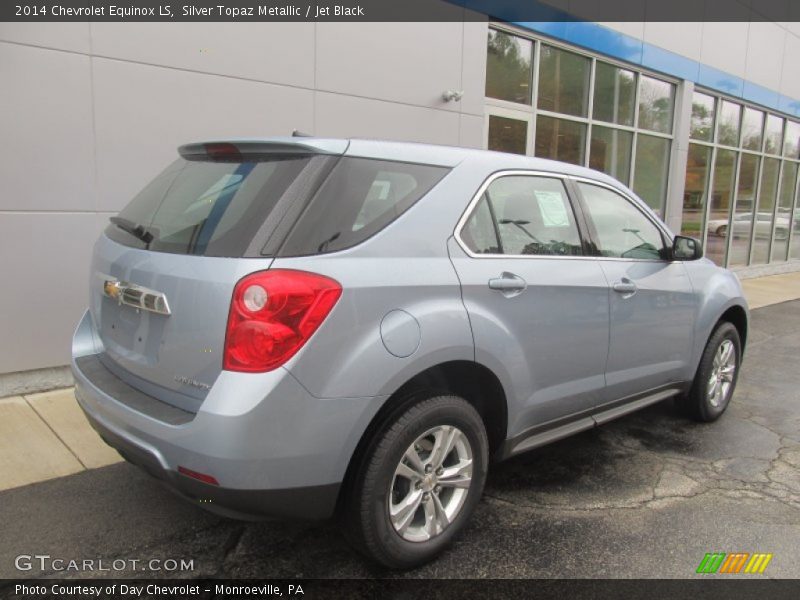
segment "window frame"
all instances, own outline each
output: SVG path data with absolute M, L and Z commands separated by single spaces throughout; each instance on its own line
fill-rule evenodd
M 671 251 L 673 240 L 671 233 L 660 220 L 655 218 L 640 205 L 647 204 L 616 187 L 594 179 L 576 176 L 570 178 L 574 185 L 575 193 L 585 217 L 591 247 L 594 253 L 594 257 L 599 260 L 656 263 L 683 262 L 672 257 Z M 619 257 L 603 256 L 598 243 L 599 237 L 584 195 L 578 183 L 592 185 L 607 189 L 621 197 L 637 210 L 642 216 L 652 224 L 661 236 L 666 256 L 658 259 L 625 257 Z
M 490 174 L 483 182 L 470 200 L 455 227 L 453 236 L 459 246 L 471 258 L 476 259 L 489 258 L 527 259 L 550 260 L 554 259 L 579 260 L 595 259 L 594 250 L 589 241 L 587 225 L 582 209 L 575 195 L 575 190 L 571 183 L 569 175 L 554 172 L 519 169 L 504 169 Z M 474 213 L 488 188 L 497 179 L 510 176 L 517 176 L 558 179 L 562 182 L 578 233 L 581 245 L 581 255 L 518 254 L 478 253 L 473 252 L 462 238 L 460 234 Z

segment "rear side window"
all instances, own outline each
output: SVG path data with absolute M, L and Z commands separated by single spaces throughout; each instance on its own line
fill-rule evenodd
M 345 157 L 340 160 L 298 220 L 280 250 L 279 256 L 303 256 L 337 251 L 357 245 L 381 230 L 400 216 L 430 190 L 448 172 L 447 168 L 425 165 L 370 159 Z
M 156 178 L 125 207 L 106 230 L 106 235 L 122 244 L 157 251 L 181 254 L 241 257 L 261 225 L 291 184 L 299 178 L 312 159 L 307 156 L 270 156 L 252 160 L 224 161 L 178 159 Z
M 462 241 L 476 254 L 485 254 L 573 256 L 582 254 L 581 239 L 569 199 L 562 181 L 557 178 L 509 175 L 495 179 L 487 189 L 460 233 Z

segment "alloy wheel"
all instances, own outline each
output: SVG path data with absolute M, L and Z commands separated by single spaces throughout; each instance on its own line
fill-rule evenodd
M 727 401 L 733 383 L 737 365 L 736 354 L 736 348 L 731 340 L 725 339 L 718 348 L 713 361 L 711 375 L 708 382 L 707 395 L 709 402 L 714 408 L 718 408 Z
M 471 445 L 465 434 L 455 426 L 441 425 L 428 430 L 417 438 L 406 451 L 395 470 L 391 484 L 388 502 L 389 517 L 396 532 L 405 540 L 415 542 L 427 541 L 439 535 L 451 524 L 462 508 L 469 492 L 473 474 L 473 457 Z

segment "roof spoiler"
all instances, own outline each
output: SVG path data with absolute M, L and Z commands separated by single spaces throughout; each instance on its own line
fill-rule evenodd
M 251 140 L 212 141 L 206 142 L 185 144 L 178 148 L 179 155 L 188 160 L 228 160 L 233 161 L 240 160 L 246 156 L 250 158 L 265 157 L 272 155 L 303 155 L 316 154 L 339 155 L 343 154 L 349 145 L 347 140 L 331 140 L 306 137 L 299 138 L 295 137 L 261 141 Z

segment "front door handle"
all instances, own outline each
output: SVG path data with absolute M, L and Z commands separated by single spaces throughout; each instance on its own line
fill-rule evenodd
M 627 297 L 631 296 L 636 293 L 638 288 L 634 282 L 627 278 L 623 277 L 620 281 L 615 282 L 612 287 L 615 292 L 625 295 Z
M 488 281 L 489 289 L 501 291 L 502 294 L 507 297 L 513 297 L 520 294 L 527 288 L 527 284 L 524 279 L 513 273 L 507 272 L 503 272 L 499 278 L 493 278 Z

